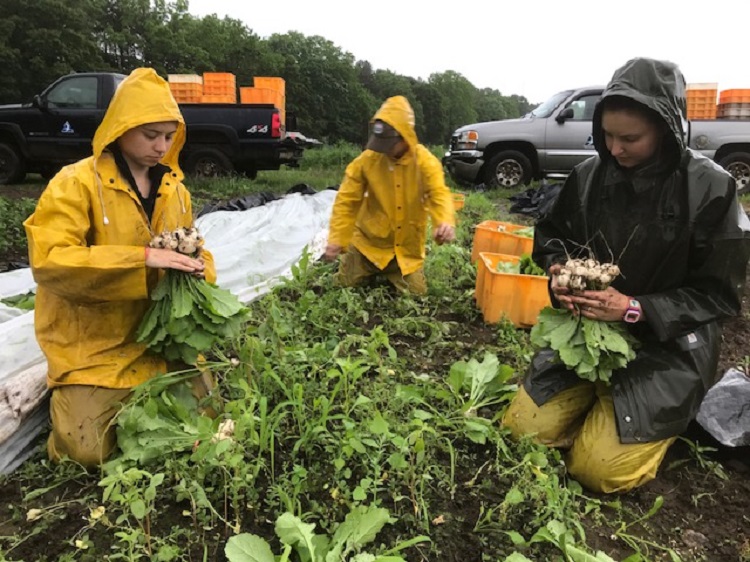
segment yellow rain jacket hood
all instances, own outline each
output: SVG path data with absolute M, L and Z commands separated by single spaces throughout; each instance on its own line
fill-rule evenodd
M 409 146 L 407 152 L 396 160 L 385 154 L 367 149 L 348 165 L 333 208 L 329 230 L 329 243 L 347 248 L 351 243 L 371 262 L 383 270 L 395 256 L 402 273 L 408 275 L 420 269 L 424 263 L 428 216 L 434 226 L 444 223 L 455 225 L 452 197 L 445 182 L 442 164 L 427 148 L 417 142 L 414 113 L 405 96 L 395 96 L 387 99 L 373 117 L 371 121 L 382 120 L 396 129 Z
M 159 271 L 145 266 L 145 249 L 153 234 L 193 224 L 190 196 L 182 182 L 183 175 L 177 163 L 180 150 L 185 140 L 184 120 L 166 82 L 151 69 L 143 68 L 134 71 L 121 83 L 93 139 L 93 155 L 63 169 L 52 179 L 40 198 L 35 211 L 24 223 L 29 243 L 30 264 L 37 286 L 35 325 L 37 339 L 48 361 L 48 383 L 50 387 L 73 384 L 93 385 L 110 388 L 129 388 L 167 370 L 164 360 L 147 352 L 144 344 L 135 343 L 135 332 L 150 303 L 149 295 L 158 281 Z M 119 172 L 113 155 L 105 148 L 128 130 L 145 123 L 176 121 L 178 126 L 172 145 L 161 162 L 171 169 L 161 178 L 151 222 L 130 184 Z M 207 251 L 203 253 L 207 280 L 213 282 L 216 278 L 212 255 Z

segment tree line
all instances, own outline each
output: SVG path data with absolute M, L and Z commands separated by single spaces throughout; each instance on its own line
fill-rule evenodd
M 215 15 L 196 17 L 190 14 L 188 0 L 0 0 L 0 103 L 27 102 L 55 79 L 70 72 L 105 71 L 128 73 L 138 66 L 151 66 L 162 75 L 218 71 L 235 73 L 238 85 L 252 85 L 253 76 L 280 76 L 286 80 L 286 111 L 296 116 L 298 131 L 330 143 L 343 141 L 361 144 L 367 138 L 367 122 L 386 97 L 399 94 L 407 96 L 414 108 L 420 142 L 443 146 L 457 127 L 469 123 L 522 116 L 534 107 L 522 96 L 505 96 L 493 89 L 476 87 L 459 73 L 451 70 L 430 75 L 426 81 L 375 68 L 367 61 L 358 60 L 323 37 L 291 32 L 261 38 L 245 23 L 229 17 L 219 18 Z

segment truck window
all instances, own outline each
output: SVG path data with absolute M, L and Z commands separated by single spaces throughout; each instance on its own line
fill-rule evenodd
M 85 77 L 74 77 L 64 80 L 47 93 L 47 102 L 49 107 L 83 109 L 97 109 L 97 77 L 93 76 Z
M 540 118 L 546 118 L 553 112 L 562 101 L 572 94 L 572 89 L 567 91 L 559 92 L 540 105 L 531 112 L 531 115 Z
M 571 120 L 584 121 L 592 121 L 596 105 L 600 98 L 600 94 L 591 94 L 589 95 L 582 96 L 572 102 L 567 106 L 573 108 L 574 115 Z

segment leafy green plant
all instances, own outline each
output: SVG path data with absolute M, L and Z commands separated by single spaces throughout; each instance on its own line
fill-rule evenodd
M 168 269 L 151 295 L 152 304 L 143 319 L 136 334 L 137 341 L 146 343 L 149 349 L 169 360 L 180 360 L 190 365 L 196 364 L 199 355 L 208 351 L 216 344 L 239 336 L 243 322 L 247 320 L 247 310 L 232 293 L 202 279 L 178 270 Z
M 546 542 L 554 545 L 563 553 L 565 562 L 617 562 L 605 553 L 601 551 L 591 554 L 585 549 L 575 543 L 574 537 L 572 533 L 563 522 L 556 520 L 552 520 L 534 534 L 528 542 L 524 541 L 522 537 L 516 537 L 517 545 L 528 545 L 539 542 Z M 505 562 L 533 562 L 522 554 L 516 552 L 505 558 Z
M 520 274 L 532 275 L 545 276 L 546 272 L 533 261 L 529 253 L 525 253 L 520 256 L 519 264 Z
M 540 349 L 548 347 L 555 351 L 555 360 L 563 363 L 580 377 L 592 381 L 601 381 L 609 383 L 613 370 L 625 367 L 629 361 L 635 358 L 635 348 L 638 344 L 637 339 L 630 334 L 623 324 L 598 321 L 581 316 L 574 316 L 570 311 L 546 307 L 539 313 L 539 322 L 531 329 L 531 344 Z
M 231 537 L 226 544 L 225 553 L 229 562 L 269 562 L 293 560 L 300 562 L 335 562 L 339 561 L 360 562 L 407 562 L 398 553 L 407 548 L 430 540 L 424 535 L 401 543 L 379 555 L 362 552 L 362 547 L 374 541 L 377 535 L 389 520 L 389 515 L 386 509 L 369 506 L 356 508 L 347 515 L 344 522 L 338 526 L 332 537 L 313 533 L 316 525 L 305 523 L 297 517 L 289 513 L 282 514 L 276 521 L 275 531 L 284 546 L 283 553 L 278 558 L 274 555 L 270 545 L 266 540 L 254 534 L 244 533 Z
M 5 298 L 0 300 L 5 305 L 17 308 L 24 310 L 33 310 L 35 303 L 35 293 L 31 292 L 29 293 Z

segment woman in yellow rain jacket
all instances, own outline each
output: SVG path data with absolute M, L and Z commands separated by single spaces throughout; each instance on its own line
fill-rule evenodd
M 119 86 L 92 142 L 94 155 L 62 169 L 51 181 L 40 198 L 34 213 L 24 222 L 29 242 L 30 263 L 37 286 L 35 317 L 36 336 L 48 362 L 48 385 L 52 390 L 50 410 L 52 429 L 48 442 L 49 457 L 55 461 L 65 455 L 87 466 L 99 464 L 115 449 L 115 436 L 110 423 L 120 403 L 127 398 L 132 387 L 168 370 L 164 360 L 147 352 L 145 344 L 135 342 L 136 330 L 150 303 L 149 294 L 158 281 L 159 269 L 170 268 L 205 276 L 208 281 L 216 281 L 211 253 L 205 251 L 200 261 L 170 250 L 146 248 L 154 234 L 193 224 L 190 195 L 182 183 L 184 177 L 177 160 L 185 139 L 185 122 L 166 82 L 151 69 L 143 68 L 134 71 Z
M 440 244 L 455 239 L 453 202 L 445 181 L 441 162 L 425 147 L 418 143 L 413 110 L 405 97 L 395 96 L 387 99 L 373 117 L 372 134 L 365 151 L 348 165 L 333 207 L 325 258 L 332 261 L 345 249 L 337 276 L 338 283 L 345 286 L 357 286 L 372 276 L 383 273 L 397 289 L 423 295 L 427 289 L 423 271 L 427 230 L 427 218 L 431 218 L 435 240 Z

